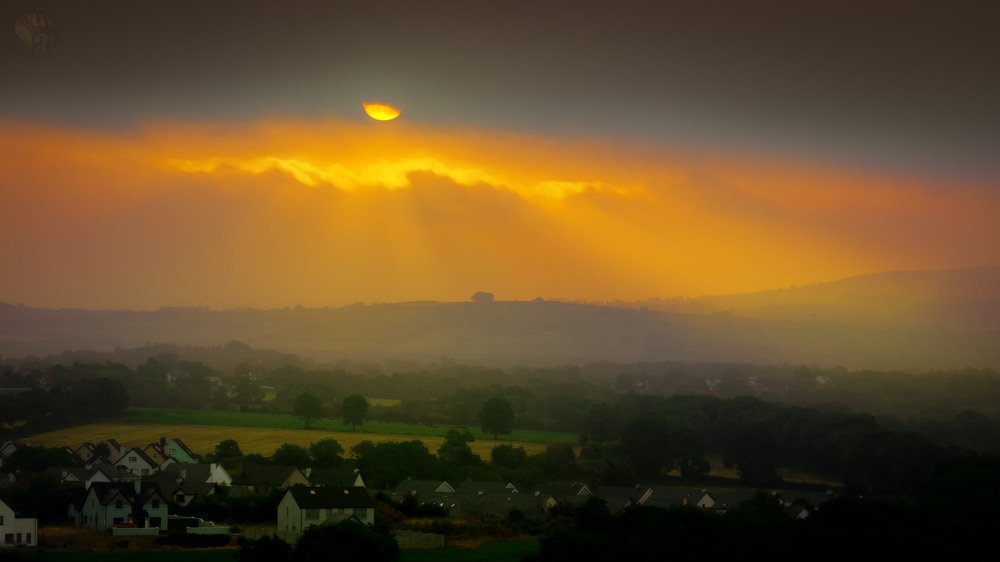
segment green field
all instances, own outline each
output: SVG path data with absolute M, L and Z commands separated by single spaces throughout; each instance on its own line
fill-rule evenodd
M 147 409 L 131 409 L 125 422 L 94 424 L 52 431 L 25 438 L 25 442 L 35 446 L 56 447 L 68 446 L 76 448 L 95 439 L 117 439 L 123 446 L 141 448 L 162 438 L 181 438 L 194 453 L 202 455 L 213 453 L 216 445 L 225 440 L 236 440 L 244 454 L 254 453 L 269 456 L 283 443 L 307 447 L 312 443 L 325 439 L 335 439 L 346 451 L 364 439 L 376 442 L 419 440 L 433 453 L 443 444 L 449 426 L 436 427 L 399 423 L 368 421 L 353 432 L 339 420 L 327 419 L 316 421 L 311 429 L 305 429 L 302 420 L 290 415 L 273 414 Z M 546 444 L 577 441 L 576 435 L 565 433 L 519 430 L 497 440 L 480 432 L 478 427 L 469 427 L 476 439 L 470 445 L 474 453 L 488 459 L 494 446 L 505 443 L 523 447 L 528 455 L 543 453 Z
M 302 419 L 291 415 L 277 414 L 155 409 L 151 408 L 133 408 L 128 411 L 127 422 L 172 425 L 203 425 L 260 428 L 283 429 L 305 429 Z M 418 437 L 445 437 L 451 426 L 432 426 L 392 422 L 366 421 L 363 426 L 357 428 L 358 433 L 404 435 Z M 502 436 L 501 441 L 548 444 L 557 443 L 575 443 L 578 439 L 577 435 L 569 433 L 523 430 L 515 429 L 511 435 Z M 311 423 L 312 430 L 339 432 L 350 431 L 350 426 L 344 424 L 341 418 L 325 418 Z M 466 428 L 478 439 L 488 439 L 493 436 L 481 433 L 480 427 L 470 426 Z

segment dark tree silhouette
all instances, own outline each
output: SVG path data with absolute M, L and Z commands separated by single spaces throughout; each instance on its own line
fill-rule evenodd
M 367 400 L 362 396 L 358 394 L 354 394 L 345 398 L 342 407 L 343 424 L 352 426 L 352 431 L 355 431 L 357 425 L 362 425 L 367 413 L 369 404 Z
M 293 412 L 295 416 L 303 418 L 306 428 L 309 428 L 312 421 L 323 417 L 324 413 L 320 399 L 308 392 L 298 395 L 294 401 Z
M 478 416 L 482 431 L 486 433 L 492 433 L 497 440 L 499 434 L 512 434 L 514 414 L 512 404 L 507 400 L 501 397 L 495 397 L 486 401 L 480 410 Z

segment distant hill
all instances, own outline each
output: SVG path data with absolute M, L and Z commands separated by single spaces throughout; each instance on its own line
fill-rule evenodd
M 643 307 L 661 311 L 698 314 L 726 312 L 743 317 L 788 320 L 818 320 L 855 323 L 929 327 L 959 330 L 1000 330 L 1000 268 L 971 268 L 955 270 L 921 271 L 898 271 L 858 276 L 828 283 L 743 294 L 694 298 L 654 299 L 628 304 L 634 308 Z
M 322 361 L 404 359 L 435 361 L 443 357 L 490 366 L 578 364 L 604 360 L 627 362 L 655 361 L 783 363 L 862 368 L 923 370 L 970 367 L 1000 367 L 1000 268 L 941 272 L 898 272 L 857 277 L 808 287 L 742 295 L 649 301 L 624 308 L 537 300 L 530 302 L 419 302 L 346 306 L 341 308 L 213 311 L 203 308 L 164 308 L 154 312 L 55 310 L 0 304 L 0 353 L 6 356 L 53 355 L 68 350 L 109 350 L 155 344 L 218 346 L 236 340 L 257 348 L 272 349 Z

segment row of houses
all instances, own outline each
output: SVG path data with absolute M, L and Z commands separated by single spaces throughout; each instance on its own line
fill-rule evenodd
M 603 499 L 611 513 L 619 513 L 632 506 L 652 506 L 666 508 L 685 506 L 722 512 L 739 506 L 755 497 L 757 490 L 731 491 L 715 494 L 703 489 L 673 489 L 642 487 L 601 486 L 594 489 L 584 484 L 544 484 L 522 492 L 516 484 L 508 482 L 463 482 L 454 487 L 446 481 L 437 481 L 406 479 L 395 488 L 393 495 L 397 501 L 413 495 L 421 504 L 437 506 L 453 517 L 475 514 L 504 517 L 516 510 L 528 519 L 542 520 L 554 509 L 561 506 L 581 506 L 592 497 Z M 802 518 L 808 517 L 807 505 L 816 506 L 832 498 L 832 492 L 796 492 L 773 496 L 791 517 Z

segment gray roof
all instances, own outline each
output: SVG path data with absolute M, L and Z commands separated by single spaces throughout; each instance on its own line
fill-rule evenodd
M 291 494 L 297 505 L 301 508 L 375 508 L 375 503 L 365 488 L 355 487 L 305 487 L 297 486 L 288 489 L 287 494 Z
M 427 493 L 454 491 L 453 487 L 445 481 L 415 480 L 417 479 L 407 478 L 394 488 L 397 492 L 422 494 Z
M 360 475 L 357 469 L 318 469 L 312 471 L 309 476 L 310 483 L 314 486 L 353 487 L 355 486 Z
M 455 490 L 458 493 L 469 494 L 508 493 L 518 493 L 516 486 L 507 482 L 466 481 L 460 484 Z

